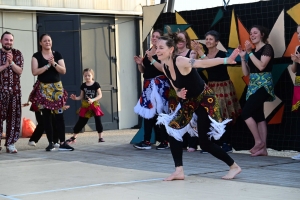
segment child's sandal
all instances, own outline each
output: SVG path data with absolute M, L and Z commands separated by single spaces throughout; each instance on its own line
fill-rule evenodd
M 99 138 L 98 142 L 100 143 L 101 142 L 105 142 L 103 138 Z

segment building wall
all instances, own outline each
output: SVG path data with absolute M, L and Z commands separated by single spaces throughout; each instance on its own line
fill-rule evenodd
M 155 4 L 153 0 L 0 0 L 0 8 L 7 9 L 33 10 L 45 11 L 49 10 L 53 11 L 74 12 L 97 13 L 107 13 L 137 15 L 142 15 L 142 6 L 151 5 Z
M 137 82 L 136 73 L 137 67 L 133 59 L 136 53 L 136 42 L 137 38 L 135 34 L 135 26 L 133 18 L 117 18 L 116 23 L 116 41 L 117 63 L 117 68 L 118 90 L 118 99 L 119 121 L 119 129 L 130 128 L 138 124 L 138 116 L 134 113 L 133 108 L 137 102 Z
M 0 26 L 1 34 L 6 31 L 11 32 L 14 36 L 14 48 L 18 49 L 22 52 L 24 59 L 24 65 L 23 72 L 21 76 L 22 99 L 22 103 L 26 103 L 28 99 L 29 93 L 31 92 L 33 84 L 34 84 L 35 80 L 31 72 L 31 58 L 33 53 L 37 51 L 37 43 L 36 32 L 31 31 L 35 30 L 36 22 L 36 15 L 32 13 L 13 12 L 7 11 L 2 11 L 0 14 Z M 22 118 L 24 117 L 29 118 L 35 122 L 35 117 L 33 112 L 29 111 L 29 107 L 22 108 Z M 6 131 L 4 126 L 4 132 Z

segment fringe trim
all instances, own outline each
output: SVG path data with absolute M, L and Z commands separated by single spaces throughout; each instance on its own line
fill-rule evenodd
M 208 134 L 210 139 L 213 137 L 215 140 L 219 140 L 225 132 L 226 131 L 225 128 L 227 123 L 233 120 L 231 119 L 225 119 L 224 121 L 220 122 L 215 121 L 214 119 L 209 116 L 209 120 L 210 119 L 212 123 L 210 123 L 211 127 L 210 128 L 210 132 L 206 133 Z
M 178 110 L 182 107 L 180 106 L 182 105 L 178 104 L 174 112 L 167 114 L 162 113 L 158 116 L 156 124 L 159 125 L 164 125 L 168 134 L 173 137 L 178 141 L 183 141 L 182 138 L 183 135 L 188 132 L 193 138 L 195 136 L 198 137 L 197 126 L 197 117 L 198 116 L 194 115 L 189 124 L 188 124 L 184 127 L 180 129 L 175 129 L 169 126 L 169 124 L 177 114 Z
M 176 117 L 178 110 L 182 107 L 180 106 L 182 105 L 178 104 L 175 110 L 175 111 L 170 114 L 164 114 L 162 113 L 158 116 L 156 124 L 159 125 L 164 125 L 168 134 L 173 137 L 178 141 L 183 141 L 182 136 L 187 132 L 193 137 L 198 137 L 197 125 L 197 121 L 198 117 L 194 112 L 193 116 L 190 122 L 184 127 L 180 129 L 175 129 L 169 126 L 169 123 Z M 227 119 L 221 122 L 218 122 L 212 118 L 208 115 L 211 121 L 210 126 L 211 124 L 210 130 L 207 134 L 211 140 L 212 136 L 215 140 L 219 140 L 225 132 L 225 128 L 227 123 L 233 120 L 231 119 Z
M 161 95 L 158 92 L 158 88 L 154 81 L 156 80 L 153 80 L 155 79 L 151 80 L 151 85 L 152 91 L 150 96 L 150 100 L 153 107 L 151 109 L 144 107 L 142 107 L 139 100 L 134 108 L 134 112 L 144 118 L 149 119 L 154 117 L 156 115 L 154 114 L 164 113 L 162 112 L 168 113 L 168 104 L 165 106 L 164 106 Z

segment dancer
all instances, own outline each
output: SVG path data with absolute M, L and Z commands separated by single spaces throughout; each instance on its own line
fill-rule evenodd
M 144 118 L 144 140 L 139 143 L 133 145 L 135 148 L 147 150 L 152 148 L 150 143 L 152 130 L 154 128 L 155 134 L 160 136 L 160 143 L 155 149 L 160 150 L 169 148 L 167 138 L 167 134 L 164 127 L 160 127 L 155 125 L 157 117 L 157 114 L 164 112 L 164 113 L 168 113 L 168 95 L 170 86 L 168 80 L 163 73 L 162 70 L 163 65 L 161 64 L 156 55 L 156 44 L 159 37 L 163 34 L 161 30 L 154 30 L 152 34 L 151 41 L 153 46 L 148 50 L 143 58 L 139 56 L 134 56 L 134 61 L 138 64 L 138 68 L 141 73 L 143 73 L 144 81 L 143 91 L 141 96 L 139 100 L 134 108 L 135 113 L 139 115 Z
M 192 58 L 196 59 L 196 53 L 195 51 L 191 49 L 191 40 L 189 36 L 186 31 L 179 31 L 178 33 L 178 37 L 182 39 L 177 43 L 177 50 L 176 55 L 183 56 L 183 57 Z M 187 152 L 193 152 L 197 150 L 197 147 L 199 143 L 198 138 L 197 136 L 191 137 L 190 134 L 186 133 L 182 138 L 183 138 L 183 150 L 187 150 Z M 174 111 L 177 106 L 179 102 L 178 95 L 177 97 L 176 92 L 173 87 L 170 87 L 169 98 L 169 107 L 171 111 Z
M 87 68 L 83 70 L 83 77 L 86 82 L 82 84 L 80 88 L 81 90 L 80 96 L 76 96 L 75 94 L 71 94 L 70 98 L 73 100 L 81 100 L 81 108 L 78 110 L 79 118 L 76 124 L 73 129 L 74 131 L 73 136 L 69 139 L 66 141 L 70 144 L 76 142 L 76 140 L 77 136 L 87 123 L 89 119 L 93 116 L 94 116 L 96 127 L 97 132 L 99 137 L 98 142 L 105 142 L 102 136 L 103 128 L 101 121 L 101 116 L 103 116 L 104 115 L 100 107 L 100 105 L 99 101 L 102 97 L 102 93 L 100 84 L 94 80 L 94 72 L 91 68 Z
M 250 130 L 254 138 L 255 143 L 254 147 L 250 151 L 252 156 L 268 156 L 266 140 L 267 142 L 267 125 L 264 114 L 264 101 L 271 101 L 275 100 L 274 87 L 273 85 L 272 74 L 271 74 L 274 56 L 274 52 L 272 46 L 268 43 L 267 39 L 269 34 L 267 30 L 263 26 L 256 25 L 251 28 L 250 34 L 250 38 L 251 42 L 247 40 L 245 43 L 245 50 L 242 50 L 240 45 L 240 54 L 242 62 L 242 70 L 244 75 L 246 76 L 250 75 L 250 80 L 247 91 L 246 98 L 246 102 L 243 108 L 242 113 L 242 117 L 245 122 Z M 246 52 L 249 57 L 248 62 L 246 62 L 245 58 Z M 253 51 L 252 49 L 252 44 L 256 45 Z
M 292 67 L 292 69 L 291 67 L 293 73 L 296 73 L 296 75 L 294 89 L 292 104 L 292 111 L 297 113 L 297 117 L 299 120 L 300 116 L 299 108 L 300 104 L 300 46 L 298 45 L 295 50 L 295 53 L 291 55 L 291 58 L 293 62 Z M 298 36 L 299 42 L 300 40 L 300 25 L 298 25 L 297 30 Z M 299 160 L 300 160 L 300 154 L 293 156 L 292 159 Z M 300 127 L 299 123 L 296 123 L 296 131 L 300 131 Z
M 229 172 L 221 178 L 225 179 L 232 179 L 241 172 L 241 169 L 228 154 L 223 151 L 219 146 L 211 142 L 208 137 L 208 133 L 212 137 L 218 138 L 223 134 L 225 125 L 229 120 L 222 122 L 218 103 L 212 90 L 206 85 L 197 72 L 195 68 L 206 68 L 221 64 L 235 64 L 234 60 L 239 53 L 238 49 L 234 50 L 231 56 L 227 58 L 218 58 L 206 60 L 199 60 L 191 59 L 180 56 L 175 56 L 176 48 L 176 43 L 180 40 L 175 33 L 168 32 L 169 37 L 165 36 L 161 37 L 158 43 L 158 48 L 156 52 L 158 57 L 164 64 L 164 72 L 171 82 L 178 95 L 180 98 L 180 103 L 175 112 L 169 115 L 165 114 L 160 114 L 157 121 L 158 124 L 164 124 L 170 137 L 169 138 L 171 151 L 175 164 L 175 172 L 165 179 L 167 181 L 184 179 L 184 175 L 182 159 L 182 135 L 188 132 L 192 135 L 198 135 L 201 149 L 203 149 L 224 162 L 230 167 Z M 210 132 L 210 126 L 212 120 L 213 126 Z M 199 132 L 195 131 L 196 126 Z M 219 131 L 216 131 L 219 127 Z
M 222 64 L 209 68 L 205 69 L 208 75 L 208 85 L 215 93 L 219 103 L 223 119 L 233 119 L 228 125 L 233 125 L 236 121 L 237 117 L 241 114 L 241 108 L 238 100 L 236 96 L 236 92 L 233 84 L 229 76 L 227 69 L 227 65 Z M 208 49 L 208 55 L 204 54 L 203 50 L 199 43 L 193 41 L 193 46 L 195 50 L 199 55 L 201 59 L 225 58 L 227 53 L 216 48 L 220 40 L 220 35 L 217 31 L 211 30 L 205 34 L 205 42 Z M 226 131 L 221 139 L 215 142 L 220 145 L 225 152 L 232 152 L 232 147 L 230 144 L 230 127 L 226 126 Z M 206 153 L 203 150 L 202 153 Z
M 1 139 L 3 131 L 3 122 L 6 121 L 6 139 L 5 144 L 7 153 L 17 153 L 17 149 L 15 148 L 15 144 L 18 140 L 20 136 L 21 120 L 21 91 L 20 78 L 23 71 L 23 67 L 24 61 L 22 53 L 18 50 L 13 48 L 14 38 L 13 34 L 7 31 L 2 34 L 1 39 L 2 48 L 0 50 L 0 58 L 1 56 L 0 65 L 0 128 L 0 151 L 1 149 Z
M 49 144 L 46 148 L 46 151 L 50 151 L 54 150 L 53 138 L 52 115 L 53 113 L 55 116 L 55 122 L 59 136 L 60 143 L 59 150 L 66 150 L 71 151 L 75 150 L 65 142 L 65 126 L 63 112 L 63 107 L 65 104 L 67 97 L 67 93 L 64 89 L 61 81 L 60 74 L 66 74 L 66 69 L 64 61 L 60 53 L 56 51 L 52 51 L 52 42 L 51 37 L 47 34 L 42 34 L 39 39 L 41 50 L 33 54 L 31 65 L 33 75 L 38 77 L 33 90 L 30 95 L 30 100 L 33 105 L 37 105 L 38 109 L 41 110 L 43 118 L 45 130 Z

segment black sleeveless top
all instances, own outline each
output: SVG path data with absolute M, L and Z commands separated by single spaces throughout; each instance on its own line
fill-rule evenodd
M 262 55 L 266 56 L 271 57 L 271 58 L 264 70 L 260 71 L 254 64 L 250 58 L 248 60 L 248 65 L 250 69 L 250 73 L 254 73 L 271 72 L 272 70 L 274 56 L 274 52 L 272 46 L 269 44 L 265 44 L 262 48 L 257 51 L 258 52 L 252 51 L 256 58 L 260 60 Z
M 155 78 L 157 76 L 164 75 L 164 73 L 160 71 L 153 65 L 151 65 L 151 63 L 148 58 L 146 53 L 143 59 L 144 70 L 144 74 L 143 75 L 144 79 L 148 79 Z M 157 62 L 161 63 L 160 59 L 159 61 L 157 55 L 155 55 L 151 57 L 157 61 Z
M 300 64 L 298 63 L 296 63 L 297 71 L 296 72 L 296 76 L 300 76 Z M 297 50 L 300 54 L 300 45 Z
M 208 81 L 225 81 L 230 79 L 227 69 L 227 65 L 223 64 L 221 64 L 210 68 L 204 69 L 207 71 L 208 77 Z M 219 50 L 215 57 L 216 58 L 224 58 L 226 57 L 226 53 L 223 51 Z
M 174 56 L 176 57 L 173 60 L 174 69 L 176 76 L 176 80 L 173 80 L 168 66 L 164 64 L 164 69 L 166 73 L 166 75 L 176 88 L 181 89 L 181 88 L 185 88 L 187 91 L 186 97 L 189 98 L 193 97 L 197 97 L 202 92 L 204 88 L 204 84 L 205 84 L 203 80 L 200 76 L 195 68 L 192 68 L 191 72 L 190 73 L 186 75 L 182 75 L 176 65 L 176 60 L 178 56 Z
M 190 58 L 190 55 L 192 50 L 190 48 L 189 50 L 185 56 L 185 57 Z

